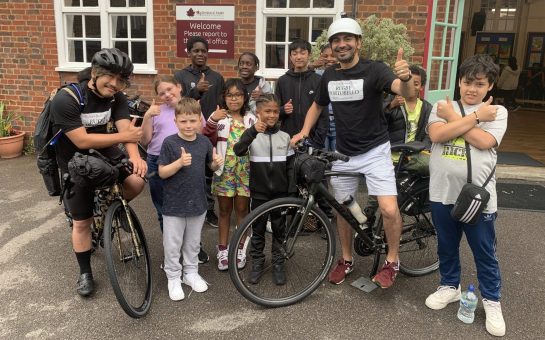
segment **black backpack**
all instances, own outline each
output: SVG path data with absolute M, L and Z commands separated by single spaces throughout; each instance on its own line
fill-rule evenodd
M 49 195 L 52 196 L 59 196 L 62 190 L 55 150 L 55 144 L 62 133 L 62 130 L 54 130 L 51 108 L 51 103 L 53 98 L 59 90 L 64 90 L 70 94 L 78 103 L 80 107 L 80 112 L 83 111 L 85 104 L 81 88 L 78 83 L 72 83 L 56 89 L 52 91 L 50 95 L 45 100 L 43 109 L 39 116 L 35 126 L 34 137 L 34 146 L 37 153 L 37 164 L 39 171 L 42 176 Z

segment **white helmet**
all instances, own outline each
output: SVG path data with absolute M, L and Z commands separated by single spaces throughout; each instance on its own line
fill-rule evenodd
M 351 18 L 342 18 L 333 22 L 330 26 L 328 30 L 327 37 L 328 35 L 328 41 L 330 41 L 332 37 L 336 34 L 341 33 L 348 33 L 353 34 L 357 36 L 362 36 L 362 32 L 361 27 L 357 21 Z

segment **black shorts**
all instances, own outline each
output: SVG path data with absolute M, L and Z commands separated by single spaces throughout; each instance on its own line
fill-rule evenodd
M 85 187 L 74 184 L 65 193 L 63 199 L 65 208 L 71 213 L 73 219 L 77 221 L 81 220 L 85 220 L 93 217 L 94 200 L 95 190 L 94 188 Z M 124 158 L 129 158 L 117 147 L 112 147 L 99 150 L 102 155 L 114 160 L 120 160 Z M 122 182 L 131 175 L 125 168 L 121 168 L 119 172 L 118 180 Z

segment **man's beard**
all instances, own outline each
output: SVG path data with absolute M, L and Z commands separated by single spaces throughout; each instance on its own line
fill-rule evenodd
M 356 53 L 356 51 L 351 51 L 353 52 L 349 54 L 344 57 L 339 57 L 339 55 L 336 56 L 336 57 L 339 62 L 347 64 L 352 63 L 353 59 L 354 60 Z

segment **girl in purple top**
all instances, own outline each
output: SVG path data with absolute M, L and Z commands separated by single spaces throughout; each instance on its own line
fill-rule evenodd
M 153 85 L 156 94 L 161 103 L 159 106 L 154 99 L 152 104 L 144 116 L 142 125 L 143 135 L 141 140 L 142 144 L 147 145 L 147 156 L 148 174 L 156 173 L 149 178 L 150 190 L 152 201 L 157 211 L 161 232 L 163 228 L 162 208 L 163 202 L 163 181 L 158 175 L 158 160 L 162 144 L 165 138 L 178 132 L 174 121 L 175 117 L 174 112 L 175 107 L 181 99 L 181 92 L 182 88 L 179 82 L 173 76 L 165 75 L 157 77 Z

